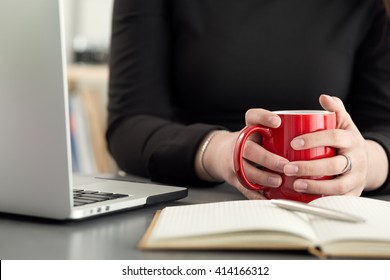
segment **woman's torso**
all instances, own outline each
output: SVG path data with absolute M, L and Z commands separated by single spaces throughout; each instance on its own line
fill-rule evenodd
M 201 122 L 220 124 L 232 129 L 240 129 L 243 125 L 245 111 L 250 108 L 259 107 L 271 110 L 290 109 L 319 109 L 318 98 L 321 93 L 327 93 L 346 99 L 353 79 L 354 64 L 359 46 L 363 40 L 373 19 L 372 13 L 373 1 L 355 0 L 239 0 L 222 0 L 218 1 L 204 0 L 172 0 L 173 54 L 173 78 L 175 107 L 181 121 L 186 123 Z

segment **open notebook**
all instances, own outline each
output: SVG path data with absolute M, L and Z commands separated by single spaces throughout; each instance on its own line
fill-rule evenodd
M 325 257 L 390 258 L 390 202 L 359 197 L 343 196 L 330 196 L 313 200 L 310 204 L 351 213 L 361 216 L 366 222 L 354 223 L 334 220 L 282 209 L 274 205 L 269 201 L 258 200 L 254 201 L 234 201 L 182 206 L 167 207 L 157 214 L 138 246 L 142 249 L 152 249 L 157 250 L 166 249 L 217 250 L 224 249 L 228 250 L 237 249 L 262 250 L 307 250 L 314 254 Z

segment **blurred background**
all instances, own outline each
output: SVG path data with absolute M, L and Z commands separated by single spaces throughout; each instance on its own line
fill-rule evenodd
M 68 65 L 69 104 L 71 127 L 72 161 L 73 171 L 78 173 L 89 174 L 116 173 L 117 169 L 107 150 L 104 136 L 106 125 L 106 116 L 108 77 L 108 69 L 107 65 L 111 31 L 111 19 L 113 0 L 64 0 L 64 5 L 67 61 Z
M 107 53 L 109 47 L 109 43 L 111 28 L 111 16 L 113 0 L 64 0 L 65 10 L 65 19 L 67 40 L 68 62 L 106 63 Z

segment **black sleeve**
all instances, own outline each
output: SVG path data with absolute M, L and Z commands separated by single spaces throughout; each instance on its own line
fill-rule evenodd
M 350 97 L 347 101 L 347 105 L 350 109 L 351 116 L 365 138 L 373 140 L 382 145 L 386 152 L 389 160 L 390 158 L 390 23 L 382 6 L 369 32 L 357 53 L 357 57 Z M 389 175 L 384 185 L 376 191 L 363 193 L 366 195 L 390 193 L 390 179 Z
M 172 36 L 170 28 L 170 9 L 168 0 L 115 0 L 113 14 L 110 63 L 108 118 L 107 138 L 109 149 L 119 168 L 128 173 L 149 177 L 153 180 L 171 184 L 202 184 L 195 174 L 194 161 L 196 150 L 204 135 L 217 127 L 204 124 L 184 125 L 175 122 L 174 108 L 171 101 L 172 90 L 171 79 Z

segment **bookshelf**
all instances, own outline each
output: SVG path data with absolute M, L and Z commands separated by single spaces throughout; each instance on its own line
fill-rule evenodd
M 105 134 L 107 114 L 106 110 L 107 104 L 108 72 L 108 65 L 70 64 L 68 68 L 69 98 L 71 132 L 72 154 L 73 171 L 78 173 L 87 174 L 96 174 L 113 173 L 117 171 L 116 165 L 110 156 L 106 147 Z

